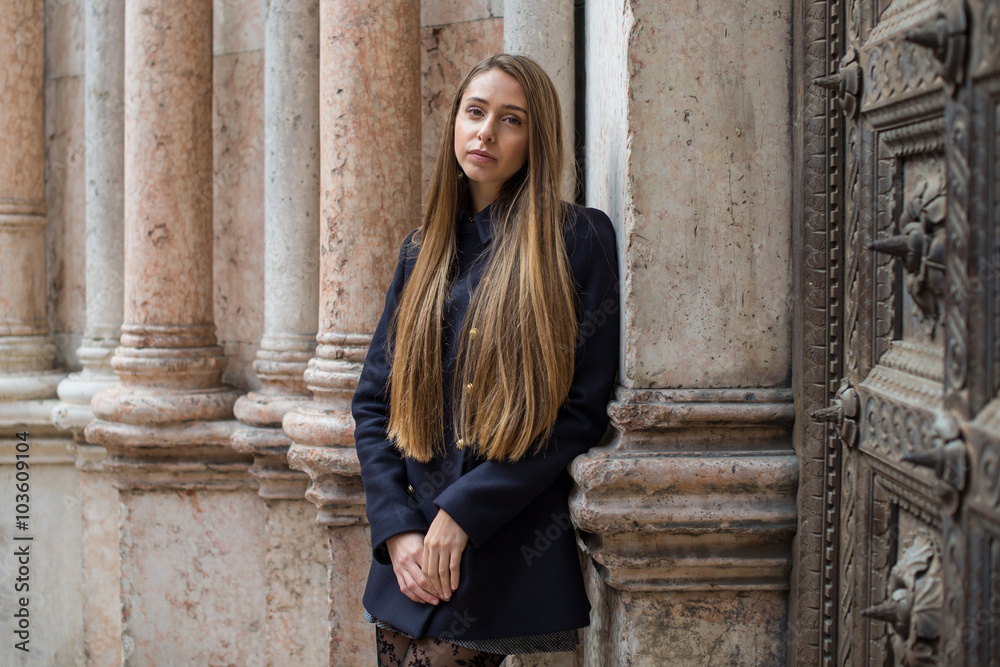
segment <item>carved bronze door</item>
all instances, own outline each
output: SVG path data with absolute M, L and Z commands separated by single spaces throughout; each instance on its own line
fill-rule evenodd
M 800 249 L 802 351 L 797 388 L 802 425 L 796 430 L 803 472 L 797 580 L 792 625 L 791 663 L 851 665 L 1000 665 L 1000 240 L 1000 0 L 850 0 L 845 3 L 806 3 L 800 36 L 802 76 L 814 85 L 803 97 L 803 245 Z

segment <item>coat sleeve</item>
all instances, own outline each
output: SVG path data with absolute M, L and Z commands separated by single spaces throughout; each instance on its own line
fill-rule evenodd
M 484 461 L 454 482 L 435 499 L 435 505 L 444 510 L 462 527 L 475 547 L 479 547 L 525 508 L 563 473 L 573 459 L 599 443 L 608 425 L 607 406 L 617 370 L 619 350 L 619 303 L 617 259 L 614 230 L 611 222 L 605 214 L 591 208 L 579 213 L 567 242 L 573 274 L 580 298 L 580 328 L 576 351 L 576 368 L 568 396 L 553 427 L 549 440 L 540 452 L 513 462 Z
M 389 400 L 388 382 L 391 368 L 391 352 L 388 346 L 388 330 L 406 279 L 408 261 L 417 253 L 410 233 L 403 243 L 395 273 L 387 293 L 383 313 L 372 340 L 352 403 L 352 412 L 355 422 L 355 441 L 366 498 L 366 511 L 371 529 L 371 541 L 375 560 L 384 564 L 390 563 L 385 543 L 387 539 L 403 532 L 414 531 L 427 532 L 428 525 L 417 503 L 406 491 L 408 482 L 404 459 L 388 440 Z

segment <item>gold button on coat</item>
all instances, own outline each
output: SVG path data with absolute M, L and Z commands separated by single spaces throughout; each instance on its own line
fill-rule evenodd
M 414 487 L 410 484 L 408 484 L 406 488 L 406 492 L 411 495 L 415 495 L 415 491 Z

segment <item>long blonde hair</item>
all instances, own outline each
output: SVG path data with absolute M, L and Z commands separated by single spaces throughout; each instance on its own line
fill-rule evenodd
M 560 104 L 554 85 L 539 65 L 529 58 L 502 54 L 484 59 L 465 76 L 455 96 L 439 147 L 423 224 L 417 235 L 419 252 L 391 328 L 392 369 L 390 377 L 389 437 L 403 454 L 426 463 L 443 450 L 442 322 L 445 301 L 456 267 L 456 219 L 460 205 L 469 202 L 468 185 L 461 181 L 454 146 L 456 116 L 464 93 L 472 79 L 483 72 L 499 69 L 518 80 L 527 101 L 528 157 L 524 167 L 506 182 L 492 208 L 494 235 L 483 277 L 472 299 L 459 339 L 452 405 L 455 439 L 490 460 L 516 460 L 541 447 L 568 393 L 574 372 L 577 330 L 576 299 L 564 238 L 565 212 L 560 189 L 565 160 Z

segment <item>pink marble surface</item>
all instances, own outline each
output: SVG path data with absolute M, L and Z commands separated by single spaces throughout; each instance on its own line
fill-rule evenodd
M 300 500 L 273 500 L 267 502 L 267 550 L 266 554 L 268 599 L 267 640 L 269 665 L 295 664 L 306 665 L 321 665 L 326 663 L 326 638 L 329 632 L 329 601 L 328 584 L 331 570 L 342 573 L 341 562 L 331 567 L 326 529 L 316 523 L 316 510 L 311 503 Z M 356 577 L 349 580 L 356 584 Z
M 321 4 L 321 217 L 321 276 L 320 331 L 363 333 L 373 331 L 382 310 L 384 296 L 403 236 L 419 221 L 420 119 L 420 92 L 419 3 L 414 0 L 398 0 L 380 4 L 346 0 Z
M 213 323 L 212 284 L 212 103 L 211 6 L 202 1 L 140 0 L 126 12 L 125 96 L 127 100 L 125 126 L 125 245 L 126 249 L 125 324 L 184 325 Z
M 80 477 L 83 525 L 82 530 L 83 608 L 84 637 L 86 653 L 96 665 L 122 664 L 122 625 L 121 610 L 118 512 L 119 508 L 118 492 L 105 475 L 83 472 Z
M 85 21 L 84 0 L 44 0 L 46 59 L 46 79 L 53 79 L 66 76 L 76 76 L 85 74 Z
M 46 85 L 46 133 L 48 157 L 46 186 L 48 219 L 46 246 L 47 252 L 47 279 L 50 327 L 53 332 L 83 333 L 86 315 L 86 263 L 85 240 L 86 236 L 85 103 L 85 76 L 72 76 L 49 81 Z
M 0 69 L 0 90 L 4 96 L 0 107 L 0 143 L 4 148 L 0 155 L 0 204 L 4 199 L 35 200 L 41 201 L 44 197 L 44 133 L 43 116 L 44 32 L 40 4 L 36 7 L 17 0 L 1 0 L 0 5 L 0 61 L 6 65 Z
M 349 665 L 360 656 L 371 656 L 374 652 L 374 630 L 372 625 L 364 620 L 364 608 L 362 602 L 364 587 L 371 561 L 370 534 L 369 527 L 361 526 L 327 528 L 330 562 L 329 592 L 331 601 L 329 621 L 330 628 L 329 651 L 329 665 Z
M 229 363 L 223 381 L 248 390 L 259 388 L 259 381 L 251 366 L 263 331 L 264 311 L 264 51 L 253 51 L 239 54 L 215 56 L 213 121 L 214 167 L 213 187 L 214 195 L 213 237 L 214 309 L 218 341 L 224 348 Z
M 426 0 L 421 3 L 421 26 L 436 26 L 495 18 L 502 16 L 502 1 L 492 0 Z
M 121 567 L 124 628 L 127 665 L 193 664 L 210 665 L 266 665 L 265 624 L 267 587 L 264 566 L 267 543 L 264 508 L 254 489 L 234 492 L 178 491 L 122 493 Z
M 214 55 L 242 53 L 246 51 L 263 50 L 265 41 L 265 24 L 268 0 L 213 0 L 213 51 Z
M 421 32 L 422 68 L 422 202 L 426 201 L 427 193 L 441 135 L 455 90 L 468 70 L 484 57 L 502 50 L 503 42 L 503 21 L 500 17 L 432 27 L 424 27 Z

